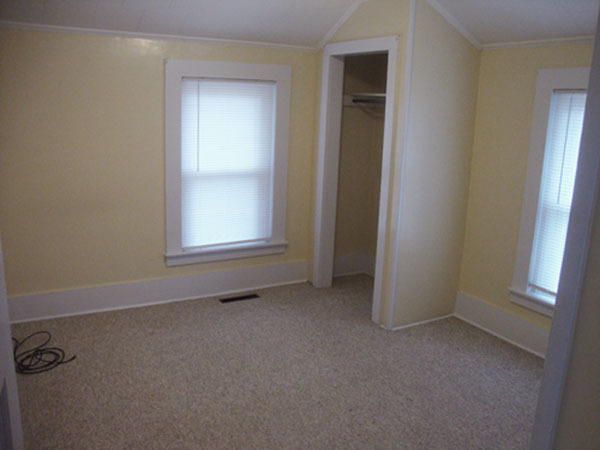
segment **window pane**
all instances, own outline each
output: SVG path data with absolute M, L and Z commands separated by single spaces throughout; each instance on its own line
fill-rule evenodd
M 271 234 L 275 83 L 267 82 L 197 79 L 184 79 L 182 83 L 182 128 L 181 132 L 182 206 L 182 247 L 185 248 L 269 239 Z
M 534 291 L 548 294 L 550 301 L 557 292 L 567 232 L 568 222 L 575 180 L 577 163 L 584 115 L 586 94 L 582 92 L 555 91 L 552 96 L 540 193 L 529 279 L 529 288 Z

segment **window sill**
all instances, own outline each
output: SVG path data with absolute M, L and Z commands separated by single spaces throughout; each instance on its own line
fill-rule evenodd
M 514 303 L 552 318 L 554 310 L 554 305 L 543 299 L 532 294 L 524 292 L 522 290 L 511 287 L 509 288 L 510 294 L 510 301 Z
M 272 254 L 283 253 L 287 247 L 287 241 L 280 241 L 261 244 L 255 244 L 244 246 L 240 246 L 201 251 L 184 251 L 168 253 L 165 256 L 167 266 L 175 266 L 216 261 L 245 258 Z

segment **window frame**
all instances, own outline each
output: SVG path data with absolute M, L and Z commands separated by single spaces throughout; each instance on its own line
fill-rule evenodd
M 166 198 L 166 251 L 165 258 L 167 266 L 173 266 L 258 256 L 285 252 L 287 245 L 285 238 L 286 200 L 291 77 L 291 66 L 212 61 L 166 59 L 165 64 L 165 176 Z M 181 208 L 181 81 L 184 77 L 254 81 L 270 81 L 276 83 L 274 153 L 273 157 L 272 228 L 271 238 L 267 242 L 221 246 L 205 249 L 193 249 L 187 250 L 182 247 Z
M 530 140 L 524 196 L 521 215 L 516 259 L 513 274 L 512 284 L 509 288 L 511 302 L 551 317 L 555 306 L 542 297 L 528 291 L 528 284 L 538 207 L 550 111 L 552 95 L 555 90 L 588 89 L 590 67 L 568 67 L 570 68 L 540 69 L 537 73 L 536 90 Z

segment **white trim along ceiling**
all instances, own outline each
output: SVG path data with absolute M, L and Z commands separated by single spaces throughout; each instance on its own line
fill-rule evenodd
M 430 4 L 475 46 L 482 49 L 576 41 L 591 41 L 595 32 L 600 0 L 576 0 L 566 1 L 544 0 L 427 0 Z
M 367 0 L 307 0 L 299 2 L 295 0 L 123 0 L 0 0 L 0 25 L 23 28 L 56 31 L 66 31 L 148 38 L 197 40 L 202 41 L 314 50 L 327 41 L 357 8 Z
M 380 0 L 308 0 L 300 2 L 293 0 L 229 0 L 225 2 L 218 0 L 0 0 L 0 26 L 55 31 L 102 34 L 148 38 L 196 40 L 200 41 L 289 48 L 314 51 L 321 49 L 354 12 L 365 3 Z M 542 0 L 522 1 L 518 0 L 426 0 L 477 49 L 482 49 L 578 41 L 592 41 L 600 0 L 581 0 L 565 2 Z

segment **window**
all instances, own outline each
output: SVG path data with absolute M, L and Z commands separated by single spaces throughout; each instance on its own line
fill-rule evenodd
M 529 158 L 515 269 L 511 289 L 511 301 L 547 315 L 552 315 L 559 282 L 577 166 L 577 162 L 582 131 L 589 69 L 585 68 L 569 68 L 565 69 L 545 69 L 538 72 Z
M 285 251 L 285 206 L 291 69 L 287 66 L 178 60 L 167 60 L 165 71 L 165 106 L 167 265 L 177 265 L 263 255 Z

